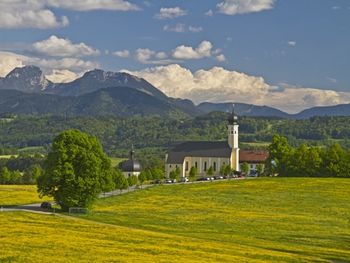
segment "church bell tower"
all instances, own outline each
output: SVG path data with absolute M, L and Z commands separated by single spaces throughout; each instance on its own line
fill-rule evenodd
M 233 109 L 228 119 L 228 143 L 231 149 L 232 149 L 231 158 L 231 168 L 237 171 L 239 171 L 239 144 L 238 135 L 239 137 L 238 130 L 239 127 L 238 122 L 238 117 L 235 113 L 234 109 L 234 105 L 233 104 Z

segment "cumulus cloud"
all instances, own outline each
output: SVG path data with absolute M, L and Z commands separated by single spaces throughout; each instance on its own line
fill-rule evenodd
M 182 33 L 186 31 L 185 24 L 179 23 L 174 26 L 165 25 L 163 28 L 164 31 L 173 32 Z
M 154 18 L 163 20 L 164 19 L 171 19 L 187 15 L 187 11 L 182 9 L 179 7 L 173 7 L 169 8 L 161 8 L 158 14 L 155 15 Z
M 122 51 L 117 51 L 113 52 L 113 55 L 119 57 L 126 58 L 130 56 L 130 54 L 129 50 L 120 50 Z
M 222 54 L 217 56 L 216 57 L 217 61 L 222 62 L 226 61 L 226 57 Z
M 149 68 L 139 71 L 130 73 L 147 80 L 169 96 L 174 97 L 187 98 L 192 100 L 196 103 L 207 101 L 212 102 L 239 102 L 272 106 L 291 113 L 297 112 L 303 109 L 315 106 L 323 106 L 347 103 L 350 99 L 350 92 L 338 92 L 331 90 L 322 90 L 313 88 L 297 87 L 286 85 L 280 87 L 276 87 L 269 84 L 261 77 L 251 76 L 240 72 L 227 70 L 220 67 L 215 67 L 208 70 L 199 70 L 193 73 L 189 70 L 176 64 L 165 66 L 160 66 Z
M 214 12 L 212 10 L 208 10 L 205 14 L 205 15 L 210 17 L 214 15 Z
M 151 50 L 147 48 L 138 48 L 135 53 L 135 57 L 137 61 L 143 64 L 165 65 L 166 64 L 174 63 L 174 60 L 168 59 L 167 60 L 168 56 L 165 52 L 157 52 L 153 50 Z
M 204 29 L 201 27 L 190 26 L 186 27 L 186 25 L 182 23 L 179 23 L 174 26 L 166 25 L 163 28 L 164 31 L 180 33 L 183 33 L 187 31 L 194 33 L 197 33 L 202 31 Z
M 4 77 L 5 76 L 16 67 L 22 67 L 25 65 L 24 62 L 26 59 L 26 57 L 21 55 L 16 54 L 9 52 L 1 52 L 0 50 L 0 77 Z
M 127 1 L 121 0 L 88 0 L 84 1 L 76 0 L 65 1 L 59 0 L 14 0 L 0 0 L 0 28 L 36 28 L 43 29 L 64 27 L 69 24 L 69 19 L 65 16 L 58 17 L 51 9 L 56 8 L 79 11 L 104 10 L 127 11 L 139 10 L 139 7 Z
M 51 73 L 46 75 L 46 78 L 51 81 L 55 83 L 66 83 L 71 82 L 71 81 L 76 79 L 82 75 L 83 74 L 78 74 L 74 72 L 67 70 L 58 70 L 54 69 Z
M 207 41 L 202 41 L 197 48 L 195 48 L 188 46 L 182 45 L 177 47 L 173 52 L 172 56 L 176 59 L 186 59 L 184 60 L 191 59 L 199 59 L 207 57 L 210 57 L 212 54 L 212 50 L 213 46 L 211 42 Z
M 91 56 L 95 56 L 100 54 L 100 51 L 89 46 L 84 43 L 74 44 L 68 39 L 60 38 L 54 35 L 53 35 L 47 39 L 33 44 L 33 51 L 42 54 L 50 56 L 61 57 L 67 57 L 72 56 L 76 57 Z
M 16 1 L 6 0 L 2 0 L 0 3 L 0 28 L 37 28 L 41 29 L 63 27 L 67 26 L 69 23 L 68 17 L 64 16 L 59 18 L 50 10 L 46 8 L 45 1 L 39 1 L 41 0 L 33 1 L 18 0 Z
M 69 81 L 73 80 L 78 76 L 89 70 L 96 68 L 100 66 L 97 62 L 83 60 L 78 58 L 45 59 L 37 57 L 21 55 L 9 52 L 0 52 L 0 76 L 3 77 L 16 67 L 22 67 L 26 65 L 35 65 L 41 68 L 46 75 L 49 76 L 50 80 L 56 81 L 60 79 L 64 79 L 65 81 Z
M 275 0 L 224 0 L 224 1 L 218 4 L 217 7 L 219 12 L 228 15 L 244 14 L 263 11 L 265 10 L 272 9 L 274 5 Z
M 120 0 L 87 0 L 83 1 L 79 0 L 71 0 L 67 1 L 57 0 L 46 0 L 48 6 L 49 6 L 57 8 L 61 8 L 78 11 L 104 10 L 125 11 L 133 11 L 141 9 L 137 6 L 138 5 L 133 4 L 128 1 Z

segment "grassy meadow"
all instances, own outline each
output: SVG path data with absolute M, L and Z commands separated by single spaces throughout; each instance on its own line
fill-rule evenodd
M 268 178 L 264 179 L 242 180 L 176 185 L 162 185 L 118 196 L 98 200 L 89 215 L 73 217 L 62 215 L 44 215 L 19 212 L 0 212 L 0 262 L 232 262 L 350 262 L 350 180 L 342 179 L 289 178 Z
M 0 207 L 3 206 L 19 205 L 26 204 L 39 203 L 50 199 L 46 197 L 42 199 L 39 198 L 37 191 L 37 187 L 34 185 L 0 185 Z
M 204 242 L 213 242 L 232 246 L 232 254 L 242 256 L 241 261 L 248 260 L 261 260 L 295 262 L 324 262 L 334 260 L 343 260 L 350 261 L 350 180 L 344 179 L 290 178 L 267 178 L 254 180 L 234 180 L 223 182 L 218 182 L 182 185 L 165 185 L 121 196 L 100 200 L 95 204 L 93 212 L 86 218 L 100 222 L 163 233 L 190 238 L 196 238 Z
M 0 213 L 0 231 L 1 235 L 0 262 L 21 262 L 25 263 L 34 262 L 131 262 L 200 262 L 204 259 L 208 261 L 235 262 L 241 258 L 232 252 L 232 247 L 228 244 L 221 244 L 220 242 L 204 241 L 186 237 L 136 229 L 96 223 L 74 218 L 50 215 L 43 215 L 21 212 Z

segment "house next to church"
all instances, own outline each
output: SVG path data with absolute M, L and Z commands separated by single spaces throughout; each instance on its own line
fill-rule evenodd
M 171 171 L 179 168 L 181 172 L 180 177 L 188 177 L 191 167 L 196 167 L 199 176 L 205 176 L 208 169 L 212 167 L 215 175 L 219 175 L 221 167 L 229 165 L 233 170 L 240 171 L 243 163 L 248 163 L 250 175 L 256 173 L 257 165 L 264 164 L 268 156 L 268 151 L 255 151 L 251 150 L 247 151 L 241 151 L 239 148 L 239 129 L 238 118 L 233 109 L 233 111 L 228 120 L 228 136 L 227 141 L 190 141 L 177 144 L 166 153 L 166 176 L 169 177 Z

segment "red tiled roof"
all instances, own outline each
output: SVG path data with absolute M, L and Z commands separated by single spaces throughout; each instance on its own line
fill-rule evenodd
M 240 163 L 246 162 L 251 163 L 261 163 L 265 162 L 269 155 L 268 151 L 258 150 L 241 150 L 239 153 L 239 159 Z

